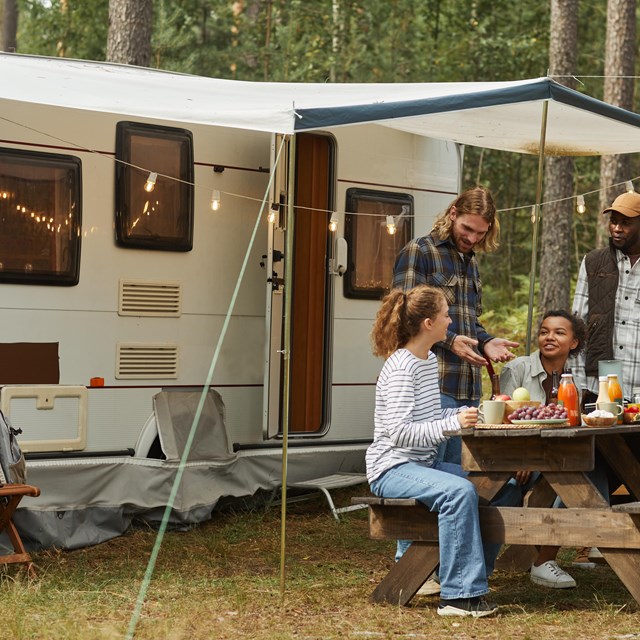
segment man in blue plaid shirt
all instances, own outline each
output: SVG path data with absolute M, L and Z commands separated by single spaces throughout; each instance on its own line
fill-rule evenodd
M 478 320 L 482 312 L 481 299 L 481 284 L 477 262 L 474 251 L 493 251 L 498 247 L 499 229 L 495 206 L 490 192 L 482 187 L 474 187 L 467 190 L 451 203 L 445 212 L 439 216 L 429 234 L 413 240 L 401 250 L 394 267 L 393 287 L 408 290 L 419 284 L 429 284 L 443 291 L 449 305 L 449 314 L 452 320 L 445 340 L 435 345 L 433 349 L 438 357 L 442 407 L 478 406 L 481 395 L 481 367 L 486 366 L 487 359 L 497 362 L 505 362 L 515 357 L 510 348 L 517 347 L 518 343 L 490 336 Z M 461 443 L 459 437 L 449 439 L 440 450 L 439 456 L 443 461 L 461 463 Z

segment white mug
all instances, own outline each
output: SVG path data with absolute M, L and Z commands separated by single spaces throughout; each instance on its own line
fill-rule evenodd
M 606 411 L 616 416 L 620 416 L 623 412 L 623 406 L 615 402 L 596 402 L 596 408 L 600 410 Z
M 504 422 L 505 402 L 496 400 L 486 400 L 481 403 L 479 410 L 479 422 L 487 424 L 501 424 Z

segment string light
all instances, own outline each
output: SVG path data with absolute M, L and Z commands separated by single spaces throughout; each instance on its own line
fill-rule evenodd
M 338 223 L 337 213 L 333 213 L 331 216 L 329 224 L 329 229 L 332 233 L 333 232 L 337 231 Z
M 386 216 L 386 223 L 387 231 L 390 235 L 394 235 L 396 232 L 396 225 L 393 216 Z
M 269 223 L 273 224 L 276 220 L 276 217 L 279 211 L 279 206 L 276 202 L 272 203 L 267 218 Z
M 580 214 L 584 214 L 586 210 L 585 200 L 583 195 L 578 195 L 577 198 L 577 212 Z
M 211 201 L 211 208 L 213 211 L 217 211 L 220 209 L 221 205 L 220 191 L 218 190 L 214 190 L 212 194 Z
M 143 171 L 148 171 L 145 168 L 118 158 L 113 158 L 101 152 L 77 143 L 75 141 L 53 136 L 49 133 L 32 127 L 26 127 L 38 133 L 73 146 L 83 151 L 115 161 L 115 163 Z M 624 185 L 629 192 L 635 192 L 632 180 L 628 180 L 600 189 L 595 189 L 583 195 L 588 195 L 601 192 L 613 187 Z M 526 204 L 508 208 L 497 209 L 497 213 L 506 213 L 524 210 L 531 205 Z M 145 186 L 146 191 L 152 191 L 157 177 L 157 173 L 151 172 Z M 541 207 L 579 197 L 570 195 L 570 197 L 561 198 L 539 203 Z M 259 199 L 243 194 L 223 191 L 226 195 L 249 200 L 260 201 Z M 200 188 L 196 183 L 170 176 L 163 176 L 164 178 L 195 187 Z M 376 216 L 380 214 L 347 212 L 341 212 L 356 216 Z M 556 78 L 569 77 L 594 78 L 611 77 L 609 76 L 549 76 Z M 224 172 L 224 167 L 215 164 L 213 168 L 216 173 Z M 275 221 L 275 215 L 270 212 L 268 218 L 270 222 Z M 331 213 L 330 211 L 321 209 L 313 209 L 321 213 Z M 535 221 L 535 204 L 531 219 Z M 4 198 L 4 192 L 0 191 L 0 199 Z M 13 123 L 19 126 L 27 126 L 21 123 Z M 640 179 L 638 175 L 634 180 Z
M 145 191 L 150 192 L 154 190 L 157 178 L 157 173 L 155 172 L 150 172 L 146 182 L 144 186 Z

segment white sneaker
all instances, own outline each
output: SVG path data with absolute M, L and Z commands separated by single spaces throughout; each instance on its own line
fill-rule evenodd
M 427 596 L 432 595 L 439 594 L 441 590 L 440 584 L 431 576 L 422 586 L 416 593 L 417 596 Z
M 571 576 L 561 569 L 555 561 L 548 561 L 539 566 L 531 565 L 530 578 L 532 582 L 547 587 L 561 589 L 572 588 L 576 588 L 576 582 Z

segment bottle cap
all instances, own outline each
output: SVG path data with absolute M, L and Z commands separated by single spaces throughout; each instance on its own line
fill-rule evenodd
M 607 378 L 617 378 L 617 374 L 609 374 L 608 373 Z
M 572 377 L 572 374 L 568 373 L 563 373 L 562 375 L 561 373 L 561 378 L 568 378 Z
M 600 376 L 599 377 L 599 382 L 606 382 L 608 380 L 608 376 L 606 375 L 602 375 Z

